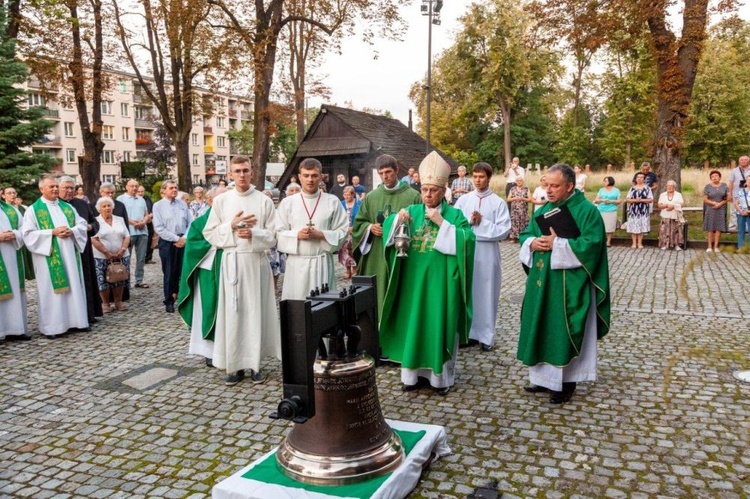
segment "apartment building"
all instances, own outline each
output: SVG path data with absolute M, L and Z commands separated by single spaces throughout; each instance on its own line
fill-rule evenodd
M 109 71 L 112 84 L 101 104 L 103 127 L 102 137 L 105 144 L 102 156 L 101 181 L 118 182 L 123 176 L 123 169 L 133 162 L 138 162 L 142 154 L 153 142 L 153 133 L 161 117 L 150 102 L 135 75 L 122 72 Z M 230 143 L 228 132 L 233 129 L 241 129 L 244 124 L 251 125 L 252 106 L 250 101 L 235 96 L 199 90 L 202 100 L 198 107 L 204 111 L 195 116 L 189 144 L 189 155 L 191 162 L 191 177 L 194 184 L 203 183 L 208 178 L 226 173 L 230 159 L 238 152 Z M 39 81 L 32 75 L 25 84 L 28 93 L 28 105 L 43 107 L 46 118 L 54 122 L 54 126 L 45 137 L 32 146 L 35 151 L 49 154 L 57 160 L 56 171 L 62 172 L 80 181 L 78 159 L 83 153 L 83 145 L 78 117 L 72 103 L 68 105 L 65 99 L 59 98 L 57 92 L 48 88 L 42 89 Z

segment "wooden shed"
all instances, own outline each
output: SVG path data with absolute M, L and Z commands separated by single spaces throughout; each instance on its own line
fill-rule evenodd
M 329 189 L 339 173 L 345 174 L 348 183 L 353 175 L 359 176 L 361 184 L 370 190 L 380 182 L 375 166 L 376 158 L 382 154 L 388 154 L 396 158 L 399 163 L 399 178 L 405 176 L 410 168 L 417 168 L 426 155 L 426 140 L 396 119 L 324 104 L 285 170 L 278 184 L 283 190 L 289 182 L 289 176 L 298 174 L 298 167 L 301 161 L 307 158 L 316 158 L 322 163 L 324 178 Z M 456 162 L 438 150 L 439 154 L 451 165 L 452 174 L 455 175 L 458 166 Z

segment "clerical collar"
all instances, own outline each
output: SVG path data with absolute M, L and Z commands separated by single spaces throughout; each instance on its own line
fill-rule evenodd
M 41 200 L 45 203 L 53 205 L 57 205 L 59 200 L 59 198 L 55 200 L 49 200 L 43 197 L 42 196 Z
M 250 195 L 255 189 L 254 185 L 251 184 L 248 189 L 243 192 L 238 190 L 235 187 L 235 191 L 238 195 L 243 197 L 246 196 Z
M 476 190 L 475 193 L 476 191 L 477 196 L 483 197 L 491 192 L 491 191 L 488 187 L 486 190 L 480 191 Z
M 388 191 L 394 191 L 401 187 L 402 182 L 400 181 L 396 183 L 396 184 L 393 188 L 389 188 L 384 184 L 382 184 L 384 189 Z
M 319 191 L 313 194 L 309 194 L 304 191 L 301 191 L 302 196 L 307 199 L 315 199 L 319 196 L 322 196 L 322 192 Z

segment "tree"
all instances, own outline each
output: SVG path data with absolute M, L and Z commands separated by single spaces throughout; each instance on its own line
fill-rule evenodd
M 685 137 L 687 164 L 702 164 L 707 161 L 714 165 L 728 165 L 732 159 L 736 159 L 750 150 L 750 139 L 744 124 L 750 111 L 750 88 L 746 85 L 750 78 L 750 69 L 747 64 L 750 53 L 750 37 L 748 33 L 749 23 L 735 17 L 721 22 L 711 30 L 712 36 L 704 45 L 704 53 L 699 66 L 691 108 L 692 121 Z
M 152 191 L 154 184 L 163 180 L 169 177 L 169 172 L 173 170 L 176 164 L 176 154 L 173 147 L 171 135 L 166 129 L 163 124 L 158 123 L 154 131 L 153 140 L 146 149 L 142 151 L 142 155 L 145 161 L 145 174 L 143 183 L 147 191 Z
M 397 7 L 409 0 L 341 0 L 334 2 L 323 0 L 308 0 L 307 5 L 316 7 L 296 11 L 289 8 L 291 0 L 256 0 L 239 5 L 221 0 L 209 0 L 223 11 L 234 36 L 243 43 L 253 56 L 254 100 L 253 129 L 254 133 L 253 164 L 258 170 L 256 185 L 261 189 L 265 176 L 266 165 L 269 158 L 271 123 L 270 102 L 280 33 L 283 28 L 293 22 L 302 22 L 329 35 L 340 29 L 347 29 L 353 33 L 355 20 L 359 21 L 360 34 L 367 40 L 372 39 L 377 28 L 380 34 L 388 34 L 401 19 Z
M 467 14 L 461 18 L 461 27 L 456 36 L 456 43 L 435 62 L 432 80 L 433 105 L 431 110 L 432 142 L 442 148 L 445 143 L 454 144 L 458 150 L 468 150 L 491 137 L 502 138 L 502 147 L 492 144 L 493 162 L 507 163 L 513 155 L 511 145 L 514 119 L 528 97 L 532 95 L 535 87 L 551 87 L 559 72 L 559 66 L 554 53 L 536 45 L 533 25 L 528 15 L 511 0 L 493 0 L 480 4 L 472 4 Z M 412 86 L 411 96 L 422 116 L 425 109 L 423 95 L 424 81 Z M 481 159 L 486 160 L 486 150 L 477 152 Z M 468 132 L 474 129 L 473 136 Z
M 25 12 L 26 16 L 21 25 L 22 43 L 19 48 L 31 70 L 46 90 L 59 90 L 56 99 L 72 104 L 76 109 L 79 121 L 84 152 L 79 158 L 79 170 L 86 195 L 94 200 L 98 195 L 100 182 L 101 158 L 103 149 L 101 108 L 103 95 L 108 85 L 103 71 L 104 49 L 103 26 L 103 5 L 101 0 L 50 0 L 31 3 Z
M 146 39 L 145 46 L 141 40 L 142 33 L 138 25 L 135 29 L 126 26 L 133 17 L 130 13 L 121 12 L 116 0 L 114 4 L 118 35 L 126 56 L 139 81 L 141 91 L 156 108 L 167 131 L 171 134 L 177 153 L 177 177 L 179 186 L 184 190 L 189 190 L 192 184 L 189 144 L 196 108 L 200 103 L 196 102 L 195 80 L 200 76 L 205 80 L 211 74 L 217 72 L 233 59 L 232 40 L 218 33 L 210 24 L 212 6 L 205 0 L 187 0 L 182 2 L 139 0 L 140 14 L 144 18 Z M 143 48 L 147 51 L 150 68 L 150 79 L 141 69 L 137 59 L 138 51 Z
M 647 158 L 650 142 L 654 134 L 654 115 L 656 107 L 656 97 L 653 91 L 656 84 L 655 65 L 647 46 L 646 33 L 638 41 L 627 48 L 614 44 L 609 47 L 607 61 L 607 69 L 600 78 L 600 85 L 605 95 L 603 121 L 601 125 L 601 136 L 598 141 L 607 162 L 621 165 L 626 168 L 634 158 Z
M 6 17 L 5 8 L 0 4 L 0 76 L 0 142 L 0 187 L 13 186 L 23 198 L 28 200 L 39 195 L 35 181 L 54 166 L 54 159 L 45 154 L 38 154 L 24 150 L 42 138 L 50 129 L 53 123 L 42 118 L 42 109 L 33 107 L 25 110 L 26 91 L 14 86 L 24 83 L 28 76 L 28 70 L 24 64 L 15 59 L 15 40 L 6 36 Z

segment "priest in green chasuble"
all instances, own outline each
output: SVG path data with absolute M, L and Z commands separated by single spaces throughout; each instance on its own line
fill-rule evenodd
M 355 218 L 352 229 L 354 256 L 357 261 L 357 272 L 361 275 L 371 275 L 376 276 L 376 285 L 378 301 L 378 317 L 382 318 L 382 309 L 388 278 L 388 266 L 386 260 L 382 241 L 383 229 L 382 224 L 387 217 L 410 205 L 422 203 L 420 193 L 411 188 L 410 184 L 398 180 L 398 167 L 397 160 L 392 156 L 384 154 L 376 159 L 375 165 L 380 176 L 382 183 L 365 197 Z
M 209 206 L 208 210 L 191 223 L 186 234 L 186 239 L 177 305 L 178 311 L 191 332 L 188 354 L 206 357 L 206 364 L 212 366 L 214 335 L 216 321 L 222 250 L 211 245 L 205 238 L 203 234 L 215 198 L 227 190 L 223 187 L 215 187 L 206 194 L 206 201 Z
M 548 202 L 538 210 L 528 226 L 520 235 L 521 250 L 519 256 L 528 273 L 521 316 L 521 326 L 517 358 L 529 367 L 530 384 L 524 390 L 531 393 L 550 392 L 550 403 L 557 404 L 567 402 L 573 395 L 577 382 L 595 381 L 597 374 L 597 340 L 608 334 L 610 321 L 610 296 L 606 236 L 602 220 L 595 206 L 585 198 L 583 193 L 575 189 L 575 173 L 567 164 L 556 164 L 546 174 Z M 580 232 L 580 236 L 573 238 L 558 237 L 553 229 L 545 236 L 535 218 L 560 207 L 567 207 Z
M 422 162 L 419 169 L 421 184 L 420 192 L 423 204 L 415 204 L 389 216 L 383 224 L 383 242 L 389 267 L 389 274 L 380 328 L 380 337 L 383 354 L 391 360 L 401 364 L 402 391 L 408 391 L 430 386 L 442 395 L 447 395 L 454 383 L 458 344 L 467 342 L 472 319 L 472 282 L 475 242 L 475 236 L 467 220 L 461 211 L 448 205 L 444 198 L 450 167 L 434 150 Z M 394 244 L 397 231 L 405 223 L 411 235 L 406 257 L 398 257 Z

